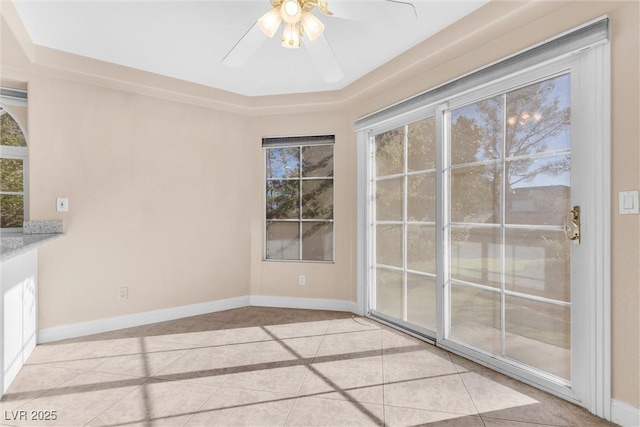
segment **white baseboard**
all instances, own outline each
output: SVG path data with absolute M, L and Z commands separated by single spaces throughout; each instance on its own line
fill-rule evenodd
M 248 296 L 239 297 L 181 306 L 133 314 L 100 319 L 42 329 L 38 330 L 38 343 L 43 343 L 84 336 L 126 328 L 199 315 L 226 310 L 248 306 L 250 301 Z
M 304 309 L 337 311 L 357 313 L 357 303 L 352 301 L 343 300 L 308 298 L 283 297 L 273 296 L 266 296 L 252 295 L 250 298 L 250 305 L 255 306 Z
M 612 399 L 611 406 L 611 421 L 624 427 L 640 427 L 640 408 L 637 408 L 625 403 L 617 401 Z
M 341 300 L 263 296 L 244 296 L 234 298 L 219 300 L 196 304 L 180 306 L 133 314 L 100 319 L 42 329 L 38 330 L 38 343 L 44 343 L 79 337 L 121 329 L 177 319 L 248 306 L 263 306 L 270 307 L 341 311 L 357 313 L 357 304 L 351 301 Z

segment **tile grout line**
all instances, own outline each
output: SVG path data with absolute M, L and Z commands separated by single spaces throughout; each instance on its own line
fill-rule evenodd
M 538 422 L 534 422 L 521 420 L 515 420 L 507 418 L 502 418 L 495 416 L 486 416 L 486 418 L 490 419 L 513 422 L 517 422 L 521 423 L 553 427 L 560 427 L 556 424 L 543 424 Z M 461 374 L 477 373 L 460 365 L 455 363 L 451 357 L 453 353 L 447 352 L 447 354 L 455 366 L 457 371 L 466 390 L 470 395 L 466 384 L 462 378 Z M 568 408 L 569 402 L 563 401 L 559 402 L 562 404 L 563 408 L 567 410 L 577 423 L 577 426 L 583 426 L 583 424 L 575 413 Z M 486 427 L 485 418 L 478 409 L 478 414 L 484 425 Z M 473 398 L 471 398 L 473 405 L 477 407 Z M 477 374 L 482 376 L 482 374 Z
M 318 346 L 312 359 L 310 364 L 313 365 L 318 356 L 319 351 L 325 341 L 326 335 L 327 337 L 327 332 L 329 328 L 329 324 L 327 321 L 327 325 L 323 334 L 322 333 L 322 338 L 319 345 Z M 309 368 L 308 371 L 307 376 L 305 376 L 305 381 L 311 371 Z M 301 388 L 299 391 L 302 389 L 302 385 Z M 304 381 L 303 384 L 304 386 Z
M 526 424 L 531 425 L 537 427 L 541 426 L 548 427 L 567 427 L 562 425 L 556 424 L 546 424 L 538 422 L 527 421 L 521 420 L 514 420 L 502 418 L 494 417 L 489 417 L 488 415 L 487 419 L 501 421 L 506 421 L 511 423 L 515 422 L 521 424 Z M 582 422 L 578 422 L 580 423 L 575 426 L 578 427 L 586 427 Z M 484 419 L 481 415 L 480 417 L 483 421 L 484 424 Z
M 584 424 L 581 420 L 577 412 L 573 409 L 573 405 L 569 402 L 562 400 L 560 403 L 562 404 L 564 409 L 568 410 L 575 419 L 582 425 Z M 606 421 L 611 423 L 613 423 L 610 421 Z
M 67 368 L 63 368 L 65 369 L 76 372 L 76 375 L 63 382 L 55 387 L 44 390 L 41 392 L 34 395 L 34 397 L 27 400 L 15 409 L 18 410 L 22 408 L 26 405 L 34 400 L 39 398 L 43 396 L 51 391 L 63 386 L 85 372 L 87 371 Z
M 125 376 L 129 377 L 138 378 L 161 379 L 156 377 L 154 373 L 148 376 L 128 373 L 126 374 L 119 373 L 115 373 L 107 371 L 99 370 L 101 365 L 110 360 L 106 360 L 93 368 L 84 370 L 84 372 L 88 372 L 100 374 L 115 375 Z M 174 360 L 170 362 L 166 365 L 162 367 L 160 371 L 164 369 L 176 361 L 185 354 L 192 349 L 183 349 L 181 350 L 171 350 L 164 352 L 155 352 L 156 354 L 160 353 L 181 352 L 183 353 Z M 129 354 L 121 356 L 114 356 L 114 358 L 117 357 L 142 356 L 142 353 L 135 354 Z
M 202 346 L 201 344 L 217 331 L 224 330 L 224 323 L 221 328 L 210 331 L 196 344 L 177 342 L 191 347 L 182 350 L 183 354 L 162 368 L 156 375 L 160 375 L 161 372 L 185 356 L 189 351 L 211 347 L 209 346 Z M 207 385 L 207 387 L 211 387 L 213 390 L 209 396 L 205 399 L 202 404 L 198 407 L 197 412 L 200 412 L 206 404 L 218 391 L 223 385 L 211 386 Z M 193 413 L 181 426 L 185 426 L 196 416 Z M 172 380 L 167 380 L 160 377 L 152 376 L 151 379 L 162 381 L 170 381 Z M 165 340 L 159 339 L 160 342 L 171 343 L 176 343 L 176 341 Z M 222 345 L 214 347 L 224 347 L 228 345 Z M 256 348 L 261 341 L 256 342 Z M 229 378 L 225 378 L 224 383 Z
M 224 387 L 226 383 L 230 378 L 232 374 L 236 373 L 241 367 L 240 365 L 231 368 L 230 372 L 223 374 L 224 378 L 223 380 L 216 390 L 216 392 L 222 387 Z M 259 346 L 259 343 L 258 343 L 252 351 Z M 229 368 L 222 368 L 223 370 Z
M 559 400 L 558 404 L 567 411 L 573 420 L 577 423 L 576 426 L 582 427 L 584 424 L 579 418 L 577 414 L 569 408 L 570 403 L 561 399 L 557 399 Z M 519 420 L 515 420 L 508 418 L 503 418 L 496 416 L 486 416 L 487 419 L 501 420 L 503 421 L 516 422 L 528 424 L 541 425 L 553 427 L 558 427 L 560 424 L 545 424 L 538 422 Z M 466 368 L 454 362 L 459 375 L 462 378 L 461 374 L 469 374 L 474 373 L 484 377 L 484 375 L 476 372 L 468 368 Z M 556 398 L 540 390 L 533 390 L 537 393 L 540 393 L 544 396 L 554 399 Z M 485 417 L 478 411 L 479 415 L 482 420 L 484 425 L 486 426 L 484 419 Z M 461 357 L 449 352 L 447 353 L 452 361 L 451 356 Z M 479 367 L 489 369 L 478 364 L 475 364 Z M 463 379 L 462 381 L 466 389 L 466 384 Z M 462 358 L 463 362 L 469 360 Z M 475 406 L 475 402 L 472 397 L 473 402 Z
M 163 379 L 159 375 L 166 369 L 170 366 L 177 362 L 190 352 L 194 350 L 196 348 L 193 347 L 186 349 L 183 354 L 178 357 L 173 361 L 165 366 L 155 374 L 150 377 L 150 378 L 157 379 Z
M 431 412 L 452 415 L 458 415 L 464 417 L 480 417 L 479 415 L 467 414 L 457 412 L 443 411 L 445 410 L 428 409 L 420 407 L 405 406 L 393 405 L 385 405 L 391 408 L 408 409 L 426 412 Z M 512 419 L 507 421 L 513 421 Z M 560 427 L 559 425 L 554 427 Z M 490 416 L 486 418 L 491 418 Z M 497 417 L 493 419 L 498 419 Z
M 199 413 L 203 413 L 203 408 L 206 404 L 208 402 L 212 399 L 215 394 L 219 391 L 222 386 L 218 385 L 213 391 L 210 396 L 208 396 L 198 408 L 195 412 Z M 182 425 L 183 426 L 187 426 L 196 415 L 194 412 Z
M 268 341 L 274 341 L 267 339 L 270 337 L 266 334 L 260 341 L 255 341 L 229 344 L 225 345 L 215 346 L 219 348 L 230 346 L 242 345 L 247 344 L 255 344 L 254 348 L 251 349 L 251 356 L 257 350 L 261 343 Z M 218 388 L 226 386 L 226 382 L 230 379 L 232 374 L 236 373 L 242 366 L 239 365 L 233 368 L 228 374 L 224 374 L 225 377 L 221 384 L 218 387 Z M 261 391 L 259 390 L 252 390 L 254 391 Z M 228 388 L 233 388 L 232 386 Z M 253 389 L 246 389 L 251 390 Z
M 481 421 L 484 427 L 486 427 L 486 423 L 484 421 L 472 396 L 468 389 L 466 384 L 462 378 L 461 375 L 459 367 L 453 360 L 451 357 L 451 353 L 448 351 L 446 351 L 447 356 L 450 361 L 454 367 L 456 372 L 456 374 L 463 385 L 463 386 L 476 410 L 477 414 Z M 469 372 L 468 370 L 464 373 Z
M 206 403 L 212 399 L 216 393 L 217 393 L 223 388 L 231 389 L 241 391 L 247 391 L 248 389 L 233 387 L 227 386 L 229 387 L 218 386 L 215 391 L 211 394 L 199 408 L 189 419 L 183 426 L 186 426 L 191 420 L 194 417 L 200 413 L 205 412 L 202 409 Z M 291 400 L 297 396 L 295 396 L 277 392 L 269 392 L 262 390 L 248 390 L 251 391 L 256 391 L 261 392 L 267 394 L 280 395 L 284 397 L 281 399 L 271 400 L 265 401 L 255 402 L 248 404 L 242 404 L 239 406 L 253 405 L 253 404 L 274 402 L 275 401 Z M 215 411 L 228 408 L 227 405 L 226 407 L 211 409 Z
M 128 393 L 124 394 L 121 398 L 115 401 L 110 405 L 96 415 L 83 425 L 83 426 L 87 426 L 89 425 L 95 420 L 118 403 L 125 399 L 126 397 L 135 392 L 147 384 L 151 379 L 152 378 L 147 378 L 147 381 L 144 381 L 143 383 L 136 387 Z
M 222 388 L 229 379 L 227 376 L 221 385 L 219 385 L 209 398 L 206 399 L 204 403 L 200 406 L 199 410 L 201 410 L 208 401 Z M 271 339 L 270 340 L 268 336 L 264 336 L 260 341 L 251 342 L 255 344 L 254 352 L 262 342 L 275 341 L 275 339 Z M 264 390 L 255 389 L 240 387 L 227 387 L 232 388 L 239 390 L 262 391 Z M 293 405 L 293 403 L 286 418 L 285 422 L 289 418 Z M 187 421 L 184 425 L 187 425 L 195 415 L 192 415 Z M 241 368 L 237 366 L 230 374 Z M 288 396 L 295 397 L 297 401 L 297 395 L 294 396 L 290 395 Z M 276 393 L 280 394 L 287 395 L 285 393 Z M 228 344 L 231 345 L 239 345 L 237 344 Z M 266 327 L 264 324 L 262 327 Z M 315 353 L 317 354 L 318 349 Z
M 305 366 L 306 370 L 307 371 L 303 380 L 296 394 L 296 397 L 291 407 L 283 425 L 286 426 L 289 419 L 297 402 L 301 398 L 300 393 L 304 387 L 307 380 L 312 371 L 309 367 Z M 317 356 L 319 351 L 323 344 L 329 328 L 329 321 L 327 321 L 327 325 L 322 336 L 322 338 L 310 363 L 312 366 Z
M 33 363 L 25 364 L 25 366 L 50 366 L 62 369 L 80 370 L 87 371 L 91 369 L 79 369 L 62 366 L 56 366 L 57 363 L 66 363 L 88 361 L 88 360 L 105 359 L 96 365 L 97 368 L 107 361 L 114 358 L 140 355 L 140 353 L 123 353 L 121 354 L 113 354 L 102 356 L 79 358 L 47 362 Z M 146 353 L 151 354 L 163 353 L 177 351 L 186 351 L 195 348 L 187 344 L 174 341 L 158 340 L 160 342 L 164 344 L 182 344 L 186 347 L 172 349 L 152 351 Z
M 463 386 L 469 397 L 476 411 L 477 415 L 481 420 L 484 426 L 486 427 L 486 425 L 482 419 L 482 417 L 478 408 L 466 384 L 462 378 L 460 373 L 458 371 L 456 374 L 463 385 Z

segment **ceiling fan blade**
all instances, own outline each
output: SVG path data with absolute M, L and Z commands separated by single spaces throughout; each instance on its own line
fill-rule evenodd
M 350 0 L 328 0 L 328 9 L 333 12 L 333 16 L 338 18 L 366 22 L 371 15 L 372 11 L 370 8 L 374 3 L 388 3 L 398 7 L 398 12 L 402 13 L 402 16 L 408 18 L 417 18 L 417 11 L 413 2 L 402 0 L 372 0 L 367 2 Z
M 326 82 L 337 82 L 344 76 L 343 71 L 334 54 L 332 49 L 324 35 L 322 35 L 312 42 L 302 43 L 307 48 L 314 63 L 316 65 Z
M 333 13 L 332 17 L 356 21 L 361 21 L 365 19 L 362 12 L 364 7 L 362 2 L 351 1 L 345 0 L 331 0 L 333 1 L 328 1 L 327 8 L 329 11 Z
M 415 6 L 412 2 L 399 0 L 384 0 L 384 1 L 397 4 L 401 6 L 405 6 L 407 10 L 409 10 L 413 13 L 413 17 L 417 19 L 418 17 L 417 10 Z
M 239 67 L 246 63 L 251 56 L 257 51 L 267 38 L 260 28 L 257 21 L 236 43 L 233 47 L 225 56 L 222 61 L 223 64 L 230 67 Z

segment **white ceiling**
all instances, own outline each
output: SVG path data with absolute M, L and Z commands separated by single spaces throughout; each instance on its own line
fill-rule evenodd
M 330 17 L 314 12 L 325 24 L 325 34 L 344 72 L 344 77 L 336 83 L 326 83 L 313 64 L 306 49 L 285 49 L 280 46 L 279 35 L 265 41 L 253 57 L 241 68 L 229 68 L 221 63 L 222 59 L 258 18 L 271 9 L 270 0 L 200 1 L 175 0 L 171 1 L 133 0 L 129 1 L 114 0 L 105 1 L 13 0 L 34 43 L 51 48 L 251 96 L 336 90 L 344 87 L 483 5 L 489 0 L 417 0 L 413 2 L 417 13 L 417 19 L 411 6 L 386 0 L 329 0 L 329 10 L 334 9 L 336 16 Z M 358 14 L 357 20 L 343 18 L 347 13 Z

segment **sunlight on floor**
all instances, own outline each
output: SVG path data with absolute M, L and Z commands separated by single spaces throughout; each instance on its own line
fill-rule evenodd
M 520 422 L 553 425 L 610 425 L 575 406 L 370 320 L 344 313 L 251 307 L 106 333 L 38 346 L 0 404 L 1 423 L 11 426 L 50 425 L 132 426 L 137 425 L 205 426 L 210 425 L 391 425 L 514 426 Z M 34 420 L 32 416 L 46 416 L 48 410 L 49 420 Z

